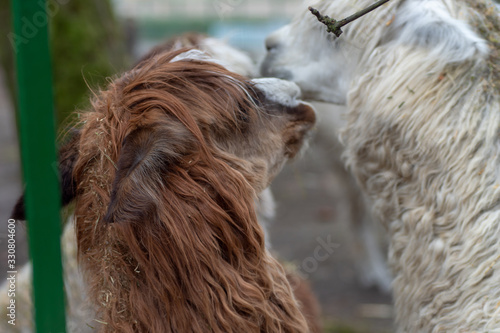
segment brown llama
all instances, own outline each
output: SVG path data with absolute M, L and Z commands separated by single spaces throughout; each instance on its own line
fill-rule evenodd
M 68 306 L 67 310 L 68 330 L 72 332 L 85 332 L 93 330 L 89 327 L 104 322 L 95 317 L 94 311 L 84 304 L 87 292 L 76 264 L 76 248 L 72 243 L 77 241 L 73 236 L 75 227 L 73 223 L 68 223 L 65 229 L 62 243 L 65 268 L 65 283 L 68 294 Z M 184 46 L 199 48 L 212 57 L 212 61 L 216 61 L 236 73 L 247 76 L 255 72 L 252 62 L 248 57 L 241 52 L 220 41 L 201 35 L 187 34 L 172 40 L 162 45 L 161 53 L 156 48 L 140 61 L 146 61 L 150 58 L 158 57 L 172 49 L 178 49 Z M 311 332 L 320 332 L 320 317 L 317 301 L 307 282 L 300 279 L 291 272 L 287 272 L 287 278 L 293 290 L 301 311 L 306 318 Z M 60 161 L 63 184 L 63 205 L 69 203 L 75 196 L 76 182 L 72 175 L 74 166 L 78 153 L 80 138 L 78 129 L 71 136 L 70 142 L 63 146 L 60 153 Z M 30 306 L 31 302 L 29 298 L 31 275 L 30 267 L 25 267 L 26 273 L 21 283 L 27 291 L 28 299 L 23 303 L 19 313 L 25 322 L 23 327 L 30 329 L 31 323 Z M 24 219 L 24 210 L 22 197 L 14 212 L 14 218 Z M 258 194 L 257 212 L 261 211 L 263 198 L 268 198 L 269 188 Z M 296 88 L 286 84 L 281 84 L 281 88 L 291 89 L 292 94 Z M 268 81 L 260 80 L 261 84 Z M 195 57 L 200 54 L 195 52 Z
M 90 112 L 82 113 L 78 134 L 63 149 L 66 154 L 61 164 L 63 177 L 71 177 L 62 182 L 70 188 L 62 192 L 70 198 L 75 195 L 75 213 L 79 260 L 95 317 L 92 326 L 101 332 L 309 332 L 308 327 L 281 266 L 265 248 L 263 232 L 256 219 L 255 200 L 258 193 L 267 187 L 286 161 L 298 154 L 315 119 L 315 113 L 310 106 L 297 99 L 300 92 L 296 84 L 276 79 L 248 80 L 223 68 L 199 52 L 183 50 L 154 56 L 112 82 L 108 88 L 95 95 Z

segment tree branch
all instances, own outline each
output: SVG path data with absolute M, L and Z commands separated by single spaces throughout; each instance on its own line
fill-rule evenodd
M 334 33 L 338 38 L 343 32 L 340 28 L 351 22 L 363 16 L 377 8 L 391 0 L 382 0 L 346 18 L 342 20 L 338 21 L 326 15 L 322 15 L 316 8 L 308 7 L 312 14 L 316 16 L 319 21 L 327 26 L 327 31 Z

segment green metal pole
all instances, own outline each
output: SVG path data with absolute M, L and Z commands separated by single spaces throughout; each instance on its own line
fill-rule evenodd
M 11 0 L 14 18 L 14 34 L 9 37 L 13 45 L 16 56 L 21 151 L 24 179 L 26 184 L 25 201 L 27 213 L 30 254 L 33 267 L 34 313 L 34 322 L 38 333 L 53 332 L 65 332 L 65 313 L 60 244 L 61 227 L 60 218 L 60 190 L 56 165 L 55 122 L 53 103 L 52 78 L 48 34 L 47 0 Z

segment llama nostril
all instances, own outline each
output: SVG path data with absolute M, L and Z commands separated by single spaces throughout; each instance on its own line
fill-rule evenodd
M 268 52 L 274 49 L 278 46 L 278 43 L 276 39 L 270 37 L 265 40 L 265 45 L 266 49 Z

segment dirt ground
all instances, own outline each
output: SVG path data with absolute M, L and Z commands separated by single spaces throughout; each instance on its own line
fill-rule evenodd
M 350 223 L 349 216 L 344 210 L 346 198 L 335 189 L 343 186 L 344 179 L 334 171 L 338 169 L 338 150 L 330 146 L 331 141 L 325 138 L 321 133 L 317 133 L 303 157 L 286 167 L 273 183 L 272 188 L 277 204 L 277 213 L 274 223 L 270 226 L 272 246 L 282 260 L 293 263 L 297 270 L 310 281 L 312 287 L 320 302 L 325 323 L 325 332 L 392 332 L 392 309 L 390 296 L 374 287 L 366 288 L 360 283 L 359 270 L 357 266 L 359 240 Z M 316 248 L 328 242 L 335 244 L 332 252 L 326 260 L 313 260 Z
M 373 288 L 366 288 L 361 285 L 356 266 L 356 247 L 359 242 L 354 234 L 349 215 L 345 208 L 350 206 L 348 202 L 349 198 L 337 189 L 346 186 L 346 174 L 338 173 L 341 147 L 332 138 L 336 132 L 319 130 L 311 142 L 310 147 L 300 159 L 287 166 L 274 182 L 272 188 L 277 204 L 277 214 L 275 220 L 270 226 L 272 248 L 287 265 L 295 265 L 300 273 L 309 280 L 320 302 L 325 323 L 325 332 L 390 332 L 392 327 L 390 296 Z M 0 279 L 4 280 L 6 272 L 7 231 L 6 226 L 11 209 L 21 191 L 19 160 L 14 122 L 11 110 L 11 104 L 5 92 L 1 72 L 0 75 L 0 220 Z M 17 259 L 18 265 L 27 260 L 27 247 L 24 227 L 17 227 Z M 321 258 L 315 257 L 315 249 L 329 243 L 335 244 L 330 248 L 323 250 Z

